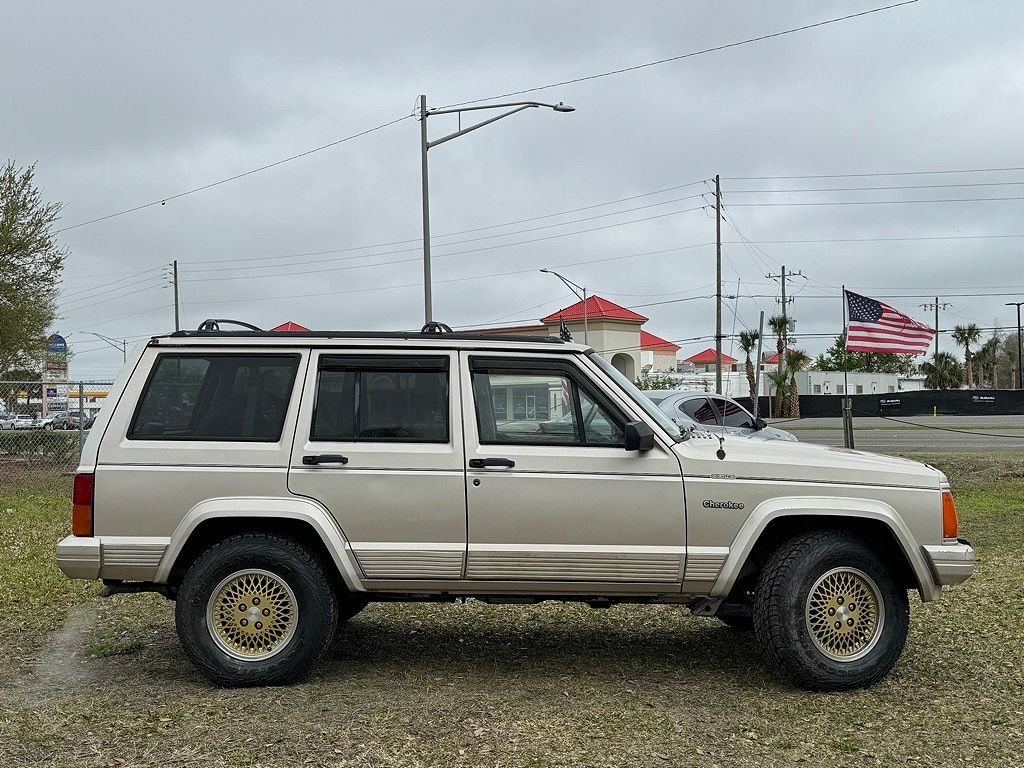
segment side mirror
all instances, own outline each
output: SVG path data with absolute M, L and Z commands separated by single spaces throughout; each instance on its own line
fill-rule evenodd
M 754 426 L 756 430 L 762 430 L 768 426 L 766 421 L 759 417 L 754 421 Z
M 625 450 L 630 451 L 637 451 L 644 452 L 653 449 L 655 443 L 653 431 L 649 425 L 642 421 L 632 421 L 625 424 L 624 433 Z

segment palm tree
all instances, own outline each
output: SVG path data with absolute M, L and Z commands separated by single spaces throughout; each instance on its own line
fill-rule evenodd
M 999 353 L 1001 345 L 1001 340 L 999 336 L 993 335 L 985 342 L 973 356 L 972 363 L 977 364 L 979 375 L 979 383 L 987 381 L 993 389 L 998 389 L 998 375 Z
M 949 352 L 940 352 L 935 354 L 931 360 L 921 364 L 921 370 L 926 374 L 925 386 L 929 389 L 958 389 L 962 385 L 964 372 L 959 360 Z
M 745 368 L 748 385 L 748 390 L 752 399 L 757 397 L 756 386 L 755 371 L 751 359 L 751 353 L 755 350 L 759 337 L 759 332 L 751 330 L 743 331 L 739 334 L 739 345 L 745 355 Z
M 789 375 L 788 390 L 788 416 L 792 418 L 800 418 L 799 396 L 796 378 L 796 373 L 802 369 L 805 363 L 806 355 L 802 350 L 789 350 L 785 353 L 786 363 L 786 371 Z
M 786 415 L 786 399 L 785 394 L 789 379 L 788 371 L 782 371 L 774 370 L 765 372 L 767 377 L 771 383 L 773 388 L 775 405 L 775 411 L 774 416 L 779 417 Z
M 969 389 L 974 389 L 974 383 L 972 365 L 972 354 L 969 347 L 980 339 L 981 333 L 979 327 L 974 322 L 966 325 L 959 325 L 955 326 L 952 334 L 952 338 L 954 342 L 965 349 L 965 358 L 967 381 L 967 385 Z
M 783 354 L 785 347 L 785 337 L 790 326 L 789 318 L 782 315 L 776 315 L 769 318 L 768 325 L 776 339 L 776 349 L 778 356 L 778 370 L 782 372 L 784 365 L 784 358 Z

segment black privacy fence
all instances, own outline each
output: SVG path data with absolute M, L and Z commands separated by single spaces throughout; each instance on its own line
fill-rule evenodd
M 924 390 L 918 391 L 872 394 L 850 395 L 854 416 L 884 416 L 895 417 L 936 415 L 1024 415 L 1024 390 Z M 800 395 L 800 417 L 807 418 L 838 417 L 842 416 L 843 395 Z M 763 414 L 769 413 L 769 397 L 760 397 L 759 412 Z M 750 409 L 751 403 L 749 398 L 737 398 L 738 402 Z

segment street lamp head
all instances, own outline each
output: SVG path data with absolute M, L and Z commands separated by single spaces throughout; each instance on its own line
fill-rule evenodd
M 569 105 L 565 105 L 563 102 L 559 102 L 551 108 L 557 112 L 571 112 L 575 111 L 575 107 Z

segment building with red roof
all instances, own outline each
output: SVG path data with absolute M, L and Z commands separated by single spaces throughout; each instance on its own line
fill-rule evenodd
M 696 370 L 702 370 L 706 372 L 710 372 L 716 369 L 718 359 L 714 348 L 708 348 L 684 360 L 685 363 L 692 364 Z M 723 371 L 736 371 L 738 360 L 727 354 L 722 353 L 721 360 Z
M 271 329 L 272 332 L 309 332 L 311 329 L 291 321 L 287 321 Z

